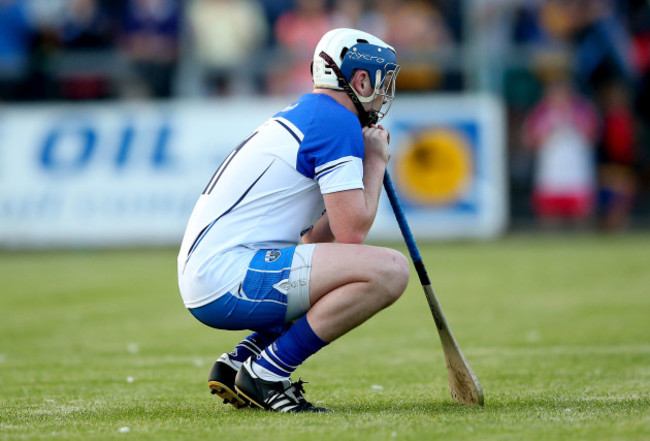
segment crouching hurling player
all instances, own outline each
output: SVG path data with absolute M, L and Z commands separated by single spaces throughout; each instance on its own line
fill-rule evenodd
M 205 187 L 191 215 L 178 257 L 179 288 L 186 307 L 201 322 L 216 329 L 255 331 L 228 353 L 221 354 L 209 374 L 209 388 L 234 407 L 252 406 L 278 412 L 320 412 L 328 410 L 305 401 L 302 381 L 292 382 L 289 376 L 310 356 L 397 300 L 408 283 L 409 265 L 405 257 L 395 250 L 362 244 L 374 220 L 389 154 L 389 133 L 376 123 L 384 116 L 393 100 L 398 69 L 394 48 L 370 34 L 352 29 L 336 29 L 325 34 L 315 49 L 312 71 L 315 89 L 262 124 L 230 153 Z

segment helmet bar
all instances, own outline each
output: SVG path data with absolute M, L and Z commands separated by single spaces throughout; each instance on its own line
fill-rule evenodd
M 371 109 L 371 112 L 376 112 L 378 121 L 382 119 L 388 112 L 393 102 L 396 89 L 396 79 L 401 67 L 395 64 L 390 65 L 390 71 L 388 64 L 380 85 L 375 87 L 375 92 L 373 96 L 381 96 L 383 99 L 379 109 Z M 386 108 L 382 111 L 385 104 Z M 377 72 L 378 76 L 379 72 Z

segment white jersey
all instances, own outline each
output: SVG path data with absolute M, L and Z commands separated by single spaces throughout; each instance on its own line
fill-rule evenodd
M 260 126 L 232 151 L 213 175 L 197 202 L 189 221 L 178 257 L 179 287 L 186 307 L 195 308 L 209 303 L 237 286 L 242 279 L 255 252 L 261 249 L 276 249 L 297 245 L 301 237 L 324 213 L 323 194 L 353 189 L 362 189 L 364 146 L 360 123 L 356 115 L 325 94 L 307 94 Z
M 595 165 L 592 155 L 593 149 L 584 136 L 574 128 L 568 125 L 563 125 L 554 129 L 546 139 L 539 151 L 536 167 L 535 180 L 536 186 L 540 191 L 550 194 L 564 194 L 587 193 L 594 187 L 596 179 L 595 174 Z

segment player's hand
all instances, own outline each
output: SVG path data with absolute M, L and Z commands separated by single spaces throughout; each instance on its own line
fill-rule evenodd
M 389 145 L 390 143 L 390 133 L 382 126 L 384 125 L 378 125 L 377 127 L 382 130 L 386 130 L 386 132 L 388 136 L 387 137 L 387 141 Z
M 362 132 L 364 140 L 366 158 L 377 158 L 382 160 L 387 163 L 391 155 L 388 148 L 390 136 L 388 131 L 384 129 L 384 127 L 380 125 L 378 126 L 372 125 L 368 127 L 364 127 Z

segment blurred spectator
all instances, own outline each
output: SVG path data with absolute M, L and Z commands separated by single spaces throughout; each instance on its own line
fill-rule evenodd
M 314 49 L 322 36 L 332 28 L 332 21 L 327 9 L 325 0 L 296 0 L 295 9 L 283 13 L 276 22 L 274 32 L 277 43 L 282 52 L 282 58 L 276 59 L 270 67 L 270 80 L 268 86 L 268 92 L 276 94 L 302 94 L 312 89 L 313 84 L 309 68 L 313 55 Z
M 567 221 L 576 226 L 584 226 L 593 214 L 596 187 L 595 174 L 594 147 L 598 132 L 598 119 L 592 104 L 575 93 L 566 79 L 556 78 L 547 84 L 543 97 L 526 118 L 523 135 L 524 145 L 534 154 L 534 178 L 532 199 L 534 212 L 544 227 L 557 228 Z
M 178 0 L 129 0 L 126 7 L 121 38 L 123 47 L 136 75 L 137 86 L 145 95 L 160 98 L 167 98 L 171 96 L 173 83 L 178 60 L 179 50 L 181 18 L 181 10 Z
M 34 27 L 44 33 L 49 33 L 58 34 L 61 28 L 66 9 L 70 0 L 23 0 L 27 3 L 30 19 Z
M 614 82 L 603 88 L 601 101 L 603 110 L 603 134 L 599 148 L 599 186 L 600 217 L 601 227 L 609 231 L 618 230 L 627 226 L 632 208 L 636 190 L 636 170 L 638 162 L 636 147 L 635 119 L 632 111 L 631 100 L 626 87 L 620 83 Z
M 595 97 L 603 120 L 603 131 L 598 150 L 599 168 L 599 219 L 602 227 L 610 230 L 623 228 L 627 223 L 633 204 L 636 184 L 635 173 L 638 158 L 636 154 L 637 136 L 632 98 L 637 84 L 639 64 L 634 64 L 631 37 L 622 20 L 616 13 L 615 4 L 606 0 L 547 0 L 547 5 L 552 5 L 563 13 L 563 31 L 555 33 L 572 44 L 576 79 L 581 89 Z
M 542 10 L 542 22 L 546 30 L 552 35 L 573 45 L 574 51 L 574 66 L 577 80 L 583 89 L 591 93 L 596 93 L 599 87 L 606 84 L 615 79 L 621 79 L 629 83 L 633 81 L 636 74 L 632 65 L 629 35 L 619 17 L 614 14 L 614 10 L 607 0 L 546 0 Z
M 126 5 L 129 0 L 99 0 L 101 6 L 109 18 L 111 22 L 111 26 L 117 31 L 116 25 L 121 19 L 124 13 Z
M 511 54 L 512 20 L 512 9 L 527 0 L 473 0 L 467 7 L 470 22 L 467 26 L 467 40 L 468 48 L 471 52 L 468 61 L 472 83 L 479 89 L 501 94 L 504 78 L 504 70 L 510 67 L 506 61 Z
M 0 0 L 0 101 L 15 98 L 19 87 L 28 70 L 31 30 L 28 18 L 25 0 Z
M 650 2 L 643 0 L 631 0 L 630 21 L 630 31 L 632 35 L 632 59 L 639 76 L 638 88 L 634 98 L 634 107 L 638 115 L 641 124 L 639 124 L 639 145 L 650 145 Z M 640 151 L 639 160 L 647 162 L 643 165 L 647 167 L 647 171 L 650 177 L 650 158 L 647 157 L 650 153 L 650 148 L 644 152 Z M 641 156 L 645 152 L 645 157 Z
M 264 9 L 267 20 L 268 26 L 270 29 L 274 29 L 277 21 L 280 17 L 294 7 L 294 0 L 256 0 Z M 277 43 L 274 32 L 269 32 L 268 47 L 274 47 Z
M 112 45 L 113 37 L 109 19 L 97 0 L 69 0 L 63 18 L 60 34 L 60 38 L 64 54 L 77 57 L 77 64 L 60 74 L 61 91 L 63 99 L 97 99 L 109 97 L 110 91 L 110 79 L 106 72 L 106 67 L 100 64 L 109 64 L 114 54 L 107 54 L 108 58 L 98 59 L 104 63 L 97 64 L 96 52 L 107 49 Z M 85 62 L 79 58 L 91 56 L 92 60 Z M 77 54 L 80 50 L 84 54 Z
M 62 41 L 65 48 L 70 49 L 102 49 L 110 46 L 112 39 L 111 31 L 108 18 L 100 6 L 97 0 L 69 0 L 68 7 L 64 16 L 62 28 Z
M 539 22 L 539 1 L 525 2 L 521 4 L 512 6 L 514 7 L 512 19 L 513 20 L 511 36 L 514 44 L 521 45 L 542 45 L 546 43 L 547 37 L 546 33 Z
M 640 216 L 650 216 L 650 3 L 646 0 L 630 0 L 630 9 L 629 13 L 630 29 L 633 40 L 633 60 L 639 75 L 638 87 L 634 97 L 634 107 L 636 116 L 638 120 L 637 129 L 637 147 L 638 178 L 637 193 L 635 200 L 635 212 Z
M 464 25 L 464 18 L 465 10 L 467 7 L 466 2 L 455 0 L 435 0 L 434 2 L 440 13 L 445 19 L 446 25 L 448 28 L 451 36 L 455 42 L 459 42 L 463 39 Z
M 575 57 L 579 80 L 589 85 L 595 90 L 615 79 L 620 79 L 630 84 L 635 80 L 636 74 L 630 55 L 631 43 L 628 32 L 624 29 L 620 20 L 613 14 L 613 10 L 606 5 L 605 1 L 592 0 L 588 3 L 584 0 L 572 0 L 576 4 L 575 16 L 582 18 L 578 20 L 579 25 L 574 35 L 574 40 L 577 45 Z
M 449 47 L 452 38 L 444 19 L 436 8 L 433 2 L 422 0 L 383 0 L 380 4 L 387 19 L 389 27 L 387 38 L 396 49 L 409 50 L 413 49 L 422 50 L 437 50 Z
M 380 9 L 386 18 L 388 25 L 388 33 L 386 37 L 401 56 L 402 69 L 398 78 L 398 88 L 403 91 L 428 90 L 440 88 L 444 80 L 444 70 L 436 65 L 431 56 L 451 48 L 453 41 L 448 28 L 443 18 L 432 2 L 420 0 L 384 0 L 379 3 Z
M 386 19 L 376 10 L 365 7 L 366 2 L 363 0 L 335 0 L 332 13 L 332 28 L 347 28 L 358 29 L 369 33 L 381 39 L 386 40 L 387 28 Z
M 198 58 L 206 72 L 205 80 L 210 91 L 225 94 L 250 90 L 253 80 L 250 76 L 255 73 L 250 66 L 261 67 L 259 62 L 251 63 L 252 56 L 259 55 L 259 50 L 267 39 L 268 28 L 263 9 L 255 0 L 195 0 L 190 7 L 188 17 L 193 31 Z
M 58 89 L 52 67 L 52 58 L 60 46 L 60 27 L 67 0 L 18 0 L 22 3 L 25 3 L 29 22 L 31 27 L 29 46 L 29 61 L 26 76 L 22 82 L 22 86 L 14 91 L 17 100 L 43 100 L 59 98 Z

